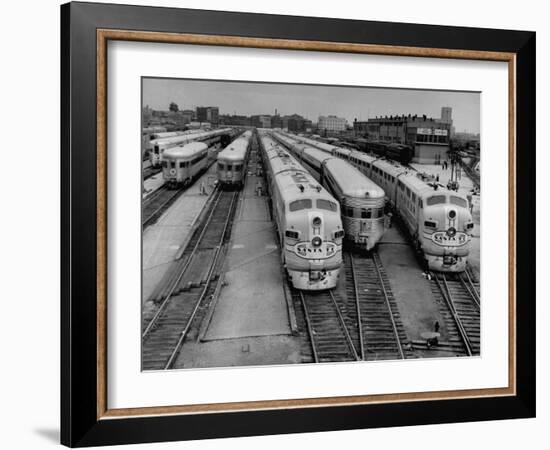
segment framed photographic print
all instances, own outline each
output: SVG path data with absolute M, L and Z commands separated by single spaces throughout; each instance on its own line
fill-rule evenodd
M 61 7 L 62 109 L 62 443 L 69 447 L 530 417 L 535 415 L 535 232 L 535 33 L 530 32 L 69 2 Z

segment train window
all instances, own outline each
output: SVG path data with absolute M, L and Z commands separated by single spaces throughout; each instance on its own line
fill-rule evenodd
M 361 218 L 367 218 L 367 219 L 371 218 L 371 210 L 369 209 L 361 209 Z
M 225 167 L 223 163 L 218 163 L 218 170 L 224 170 L 224 166 Z
M 412 202 L 415 203 L 416 201 L 416 196 L 413 192 L 412 194 Z
M 371 165 L 370 167 L 370 163 L 366 163 L 366 167 L 370 169 Z
M 227 164 L 226 166 L 226 170 L 229 171 L 231 171 L 233 167 L 231 164 Z
M 336 203 L 328 200 L 322 199 L 318 199 L 316 202 L 316 208 L 330 211 L 335 212 L 337 211 L 337 207 Z
M 419 208 L 421 208 L 422 210 L 423 206 L 423 202 L 421 198 L 418 199 L 418 204 Z
M 426 202 L 427 202 L 427 206 L 430 206 L 440 204 L 445 204 L 446 202 L 446 196 L 444 195 L 434 195 L 436 196 L 429 197 Z
M 298 211 L 305 209 L 309 209 L 312 208 L 312 201 L 309 199 L 301 199 L 303 200 L 298 200 L 294 201 L 289 204 L 289 211 L 293 212 Z
M 407 187 L 406 188 L 407 197 L 410 197 L 411 193 L 410 189 Z
M 176 166 L 176 165 L 175 161 L 171 161 L 170 163 L 170 167 L 173 168 L 177 167 Z
M 451 204 L 452 204 L 465 208 L 467 207 L 467 201 L 464 199 L 460 197 L 450 195 L 450 200 Z
M 185 164 L 184 162 L 180 162 L 179 165 L 180 168 L 183 168 Z
M 241 171 L 242 169 L 242 165 L 240 164 L 238 164 L 234 166 L 234 171 Z
M 167 168 L 168 166 L 168 162 L 166 161 L 162 161 L 162 166 L 163 168 Z

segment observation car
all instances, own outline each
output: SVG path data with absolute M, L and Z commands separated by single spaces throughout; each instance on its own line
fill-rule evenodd
M 208 167 L 208 147 L 206 143 L 200 142 L 192 142 L 183 146 L 170 148 L 164 151 L 161 162 L 164 182 L 170 187 L 184 186 L 189 184 L 203 171 Z
M 331 289 L 335 287 L 340 273 L 342 260 L 342 243 L 344 235 L 338 202 L 309 174 L 305 168 L 280 145 L 264 133 L 260 134 L 260 146 L 266 172 L 268 189 L 271 195 L 273 214 L 276 223 L 282 251 L 281 258 L 291 283 L 295 288 L 303 290 L 320 290 Z
M 385 230 L 385 194 L 383 189 L 371 180 L 350 163 L 330 154 L 318 149 L 310 147 L 278 133 L 273 133 L 274 137 L 293 152 L 300 161 L 311 173 L 340 203 L 344 231 L 346 241 L 362 249 L 369 250 L 375 247 L 384 234 Z
M 444 272 L 460 272 L 465 271 L 471 244 L 471 236 L 474 225 L 467 200 L 463 195 L 446 189 L 442 184 L 423 179 L 422 175 L 411 169 L 400 164 L 343 148 L 332 146 L 332 154 L 349 161 L 384 190 L 390 204 L 403 221 L 415 247 L 422 255 L 429 269 Z
M 246 131 L 229 145 L 217 154 L 217 179 L 222 187 L 234 186 L 243 187 L 245 175 L 247 164 L 248 152 L 252 135 L 252 131 Z

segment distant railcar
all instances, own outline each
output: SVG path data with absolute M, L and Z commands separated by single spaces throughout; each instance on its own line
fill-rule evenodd
M 190 184 L 201 173 L 208 167 L 208 145 L 202 142 L 193 142 L 180 147 L 175 147 L 165 150 L 161 158 L 163 177 L 165 184 L 171 187 L 185 186 Z
M 184 145 L 194 141 L 203 142 L 210 146 L 216 141 L 220 141 L 223 135 L 231 133 L 231 129 L 218 129 L 220 130 L 206 131 L 200 131 L 194 130 L 185 134 L 171 137 L 153 140 L 148 143 L 148 147 L 151 166 L 158 167 L 160 164 L 162 154 L 166 149 Z
M 244 183 L 252 131 L 247 131 L 231 143 L 224 149 L 217 154 L 217 164 L 216 168 L 218 181 L 223 188 L 233 186 L 242 187 Z

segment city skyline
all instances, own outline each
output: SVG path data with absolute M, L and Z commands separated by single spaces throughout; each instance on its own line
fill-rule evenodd
M 333 86 L 247 82 L 151 78 L 143 78 L 143 105 L 158 110 L 168 110 L 170 102 L 175 102 L 181 110 L 194 109 L 198 106 L 218 106 L 220 114 L 254 115 L 263 114 L 274 115 L 275 111 L 282 116 L 296 113 L 315 122 L 320 116 L 335 115 L 346 119 L 351 126 L 354 119 L 362 121 L 379 116 L 409 114 L 437 118 L 441 117 L 441 108 L 446 105 L 452 108 L 453 125 L 458 133 L 464 131 L 476 134 L 480 132 L 480 95 L 476 92 L 422 90 L 394 88 Z

